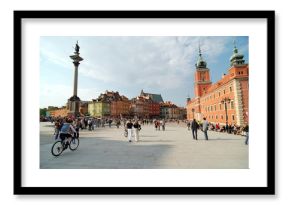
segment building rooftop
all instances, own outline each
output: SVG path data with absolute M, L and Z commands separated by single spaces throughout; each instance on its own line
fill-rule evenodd
M 178 106 L 174 104 L 170 101 L 167 101 L 159 104 L 161 105 L 159 106 L 164 107 L 168 107 L 177 108 Z
M 162 97 L 161 94 L 157 94 L 147 93 L 144 92 L 142 88 L 140 95 L 141 96 L 149 98 L 153 101 L 158 103 L 162 103 L 164 102 Z

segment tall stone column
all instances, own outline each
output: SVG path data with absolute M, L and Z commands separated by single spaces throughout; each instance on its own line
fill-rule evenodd
M 74 73 L 74 82 L 73 80 L 74 84 L 73 91 L 73 96 L 77 96 L 77 92 L 78 82 L 78 67 L 80 63 L 78 62 L 73 62 L 74 66 L 75 66 Z
M 84 59 L 78 54 L 80 54 L 79 51 L 80 48 L 77 41 L 77 43 L 75 47 L 75 51 L 73 56 L 72 54 L 70 57 L 73 61 L 74 66 L 74 70 L 73 87 L 73 96 L 68 99 L 68 105 L 69 113 L 70 115 L 74 115 L 75 117 L 79 116 L 80 101 L 81 101 L 79 97 L 77 96 L 78 78 L 78 69 L 80 62 Z

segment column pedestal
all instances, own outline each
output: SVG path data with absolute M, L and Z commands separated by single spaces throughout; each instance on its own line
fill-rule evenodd
M 69 115 L 73 115 L 75 117 L 79 117 L 80 115 L 79 109 L 80 107 L 80 101 L 81 101 L 79 97 L 75 96 L 72 96 L 72 97 L 68 99 L 68 105 Z

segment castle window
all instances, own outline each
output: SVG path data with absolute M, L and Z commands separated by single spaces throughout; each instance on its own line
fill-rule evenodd
M 225 95 L 225 90 L 223 92 Z
M 220 91 L 219 93 L 219 98 L 220 96 Z
M 216 119 L 218 119 L 218 115 L 216 115 Z
M 216 111 L 216 105 L 214 105 L 214 111 Z
M 231 101 L 231 109 L 234 109 L 234 101 Z
M 232 116 L 232 120 L 234 121 L 235 120 L 235 116 L 233 114 Z
M 219 110 L 222 110 L 221 104 L 219 104 Z
M 221 115 L 221 119 L 223 120 L 223 115 Z
M 230 88 L 230 92 L 232 92 L 232 87 L 228 87 Z

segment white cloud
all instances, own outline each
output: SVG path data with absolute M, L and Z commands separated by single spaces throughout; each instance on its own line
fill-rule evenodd
M 51 40 L 46 39 L 48 38 L 42 37 L 40 43 L 41 41 L 40 52 L 40 63 L 43 63 L 48 62 L 48 63 L 57 65 L 63 68 L 65 68 L 72 69 L 71 60 L 69 59 L 69 55 L 70 53 L 63 49 L 63 45 L 61 44 L 57 44 Z
M 79 73 L 84 76 L 104 82 L 115 83 L 122 83 L 125 85 L 131 84 L 132 82 L 149 87 L 160 86 L 163 88 L 177 88 L 185 77 L 191 73 L 196 59 L 198 55 L 198 45 L 200 41 L 204 55 L 210 62 L 224 50 L 225 38 L 218 38 L 208 37 L 204 38 L 194 37 L 95 37 L 95 45 L 90 42 L 91 38 L 81 44 L 81 55 L 84 59 L 80 66 Z M 54 48 L 50 45 L 41 48 L 41 53 L 45 58 L 53 63 L 72 69 L 71 63 L 68 59 L 67 54 L 55 51 L 47 50 Z
M 168 87 L 176 87 L 180 85 L 179 83 L 173 84 L 172 79 L 177 82 L 182 82 L 182 79 L 192 71 L 194 55 L 196 56 L 194 49 L 198 40 L 190 37 L 113 37 L 109 40 L 105 38 L 101 46 L 90 47 L 83 55 L 87 54 L 81 66 L 80 73 L 85 76 L 105 82 L 131 84 L 132 82 L 149 87 L 159 86 Z
M 211 65 L 220 60 L 219 55 L 223 53 L 227 44 L 233 39 L 230 37 L 193 37 L 189 36 L 175 37 L 170 36 L 166 37 L 133 37 L 128 36 L 124 37 L 85 37 L 79 38 L 80 46 L 80 55 L 84 58 L 79 67 L 79 77 L 85 77 L 95 82 L 95 87 L 103 87 L 99 84 L 107 85 L 108 84 L 115 88 L 123 87 L 123 88 L 135 86 L 138 90 L 143 89 L 154 90 L 159 93 L 162 91 L 170 89 L 177 90 L 186 90 L 184 81 L 190 76 L 192 78 L 195 67 L 194 66 L 198 56 L 198 46 L 201 45 L 203 55 L 207 62 Z M 43 41 L 41 49 L 41 63 L 44 59 L 52 63 L 69 69 L 73 68 L 69 55 L 73 53 L 71 42 L 71 37 L 68 41 L 63 43 L 57 39 L 58 45 L 53 44 L 53 38 L 47 41 Z M 104 90 L 89 89 L 84 91 L 79 90 L 80 97 L 86 99 L 91 99 L 96 97 L 96 92 L 104 92 Z M 63 89 L 63 93 L 72 93 L 72 88 L 68 86 L 57 89 Z M 56 98 L 62 97 L 54 92 Z M 119 90 L 122 94 L 126 91 Z M 109 87 L 106 89 L 113 89 Z
M 72 95 L 73 90 L 72 86 L 68 86 L 59 84 L 42 84 L 40 88 L 40 107 L 55 106 L 56 106 L 60 107 L 65 105 L 67 101 Z M 98 96 L 101 92 L 105 92 L 103 90 L 99 90 L 95 88 L 79 88 L 78 91 L 78 95 L 80 99 L 85 101 L 89 100 L 89 101 Z

